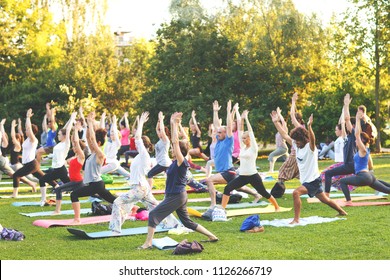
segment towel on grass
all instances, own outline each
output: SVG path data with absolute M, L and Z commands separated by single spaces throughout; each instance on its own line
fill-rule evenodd
M 332 222 L 342 220 L 346 220 L 346 218 L 340 218 L 338 217 L 330 218 L 315 216 L 311 216 L 304 218 L 300 218 L 300 223 L 298 224 L 288 224 L 293 220 L 292 218 L 284 219 L 265 220 L 261 220 L 261 226 L 265 226 L 286 227 L 305 226 L 311 224 L 316 224 Z

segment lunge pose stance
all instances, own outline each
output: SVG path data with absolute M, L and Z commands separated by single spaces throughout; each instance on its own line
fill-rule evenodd
M 321 185 L 321 181 L 318 166 L 318 151 L 315 144 L 315 136 L 312 129 L 313 115 L 310 116 L 308 123 L 308 129 L 301 127 L 296 128 L 291 131 L 289 135 L 284 131 L 279 122 L 278 114 L 274 111 L 270 114 L 277 130 L 278 130 L 286 141 L 296 149 L 296 157 L 300 175 L 301 186 L 294 190 L 293 194 L 294 206 L 294 219 L 290 224 L 299 223 L 301 208 L 301 202 L 300 195 L 307 194 L 311 197 L 315 196 L 322 202 L 333 208 L 341 215 L 347 215 L 347 213 L 338 205 L 324 194 Z
M 156 226 L 166 217 L 170 214 L 175 211 L 183 225 L 188 228 L 196 231 L 207 236 L 209 241 L 218 241 L 217 237 L 201 225 L 196 223 L 191 220 L 188 214 L 186 205 L 187 201 L 187 193 L 185 189 L 187 178 L 187 172 L 189 165 L 185 157 L 188 154 L 189 146 L 187 141 L 179 140 L 178 133 L 178 125 L 180 122 L 182 117 L 182 113 L 174 113 L 171 118 L 172 144 L 173 152 L 175 159 L 167 171 L 167 175 L 165 197 L 161 203 L 149 213 L 148 228 L 148 233 L 145 243 L 138 249 L 150 249 L 152 246 L 152 242 Z
M 275 208 L 276 211 L 279 211 L 279 207 L 277 202 L 274 197 L 269 194 L 266 190 L 263 183 L 261 178 L 256 168 L 256 161 L 258 153 L 258 146 L 250 123 L 248 117 L 248 112 L 246 109 L 242 114 L 241 121 L 245 121 L 248 131 L 243 131 L 239 126 L 238 130 L 240 142 L 240 159 L 239 176 L 234 179 L 228 183 L 224 190 L 221 206 L 226 209 L 229 200 L 231 191 L 239 188 L 247 184 L 251 184 L 255 188 L 258 193 L 269 200 Z

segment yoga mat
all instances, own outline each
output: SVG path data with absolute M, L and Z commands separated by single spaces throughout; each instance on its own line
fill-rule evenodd
M 62 219 L 58 220 L 34 220 L 33 225 L 42 227 L 47 228 L 54 226 L 70 226 L 74 219 Z M 94 216 L 82 218 L 80 220 L 81 224 L 79 225 L 94 224 L 108 222 L 110 221 L 111 217 L 111 215 L 103 215 L 101 216 Z M 129 214 L 127 218 L 131 217 L 130 216 Z
M 137 228 L 132 228 L 122 229 L 122 233 L 118 233 L 110 231 L 92 232 L 88 233 L 82 230 L 73 228 L 67 228 L 68 232 L 69 232 L 80 238 L 87 239 L 96 239 L 101 238 L 116 237 L 134 235 L 143 234 L 147 234 L 148 227 L 139 227 Z M 165 232 L 171 230 L 168 228 L 162 228 L 161 226 L 157 226 L 156 228 L 156 232 Z
M 32 217 L 49 216 L 67 215 L 73 215 L 75 211 L 71 210 L 62 210 L 60 214 L 54 215 L 53 215 L 53 211 L 31 212 L 33 213 L 18 213 L 20 214 L 28 217 Z M 91 212 L 91 209 L 89 208 L 84 208 L 79 210 L 81 214 L 86 214 Z
M 12 199 L 17 199 L 34 198 L 40 198 L 41 196 L 41 194 L 33 194 L 29 195 L 19 195 L 15 198 Z M 13 197 L 9 196 L 0 196 L 0 198 L 6 199 L 11 198 Z M 46 195 L 48 197 L 55 197 L 56 195 L 51 193 Z M 63 194 L 63 197 L 68 197 L 71 195 L 69 194 Z
M 152 190 L 152 194 L 165 194 L 165 189 L 163 190 Z M 195 190 L 193 189 L 186 189 L 187 193 L 195 193 Z
M 337 200 L 337 204 L 343 207 L 351 207 L 368 206 L 381 206 L 390 205 L 390 202 L 373 202 L 369 201 L 361 202 L 352 202 L 352 205 L 346 205 L 346 203 L 345 201 Z
M 374 195 L 371 193 L 354 193 L 349 195 L 351 195 L 351 197 L 369 197 Z M 342 193 L 330 193 L 330 198 L 344 197 L 344 194 Z M 310 197 L 306 194 L 299 196 L 302 198 L 308 198 Z M 387 197 L 387 194 L 386 195 Z
M 17 207 L 26 206 L 40 206 L 40 202 L 30 202 L 27 201 L 23 202 L 13 202 L 12 205 Z M 78 202 L 83 203 L 91 203 L 94 201 L 87 199 L 89 200 L 81 200 Z M 73 203 L 69 200 L 66 200 L 62 201 L 62 204 L 69 204 Z M 99 202 L 102 200 L 98 199 L 94 199 Z
M 170 250 L 175 249 L 178 244 L 178 242 L 171 238 L 167 236 L 166 237 L 160 238 L 156 238 L 152 240 L 152 245 L 157 248 L 161 250 Z
M 239 216 L 243 215 L 260 214 L 272 213 L 285 212 L 289 211 L 293 208 L 288 208 L 280 207 L 280 210 L 277 212 L 275 212 L 275 209 L 273 205 L 268 205 L 268 206 L 261 208 L 249 208 L 243 209 L 227 210 L 227 217 Z
M 306 225 L 311 224 L 316 224 L 332 222 L 342 220 L 346 220 L 346 218 L 342 218 L 336 217 L 332 218 L 328 218 L 316 216 L 310 216 L 312 217 L 300 218 L 300 222 L 297 224 L 288 224 L 293 220 L 292 218 L 284 219 L 265 220 L 261 220 L 260 222 L 262 226 L 287 227 L 306 226 Z
M 226 208 L 230 209 L 241 208 L 251 208 L 259 206 L 264 206 L 269 205 L 269 203 L 264 201 L 260 201 L 257 203 L 251 203 L 247 202 L 232 204 L 227 204 Z M 192 209 L 199 210 L 206 210 L 210 207 L 206 206 L 191 206 Z
M 351 200 L 354 201 L 374 200 L 388 199 L 386 198 L 388 197 L 378 196 L 366 196 L 364 197 L 351 197 Z M 307 201 L 309 203 L 318 203 L 320 202 L 318 198 L 314 197 L 312 198 L 308 198 Z M 344 201 L 346 200 L 344 199 L 336 199 L 335 201 L 339 200 Z

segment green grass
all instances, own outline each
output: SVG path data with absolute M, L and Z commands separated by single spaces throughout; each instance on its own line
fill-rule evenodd
M 308 226 L 289 228 L 278 228 L 267 226 L 264 233 L 252 234 L 243 233 L 238 230 L 246 216 L 234 217 L 231 221 L 223 223 L 208 222 L 195 218 L 193 219 L 214 233 L 220 238 L 220 242 L 204 244 L 205 250 L 200 254 L 181 256 L 172 255 L 170 251 L 161 251 L 157 249 L 145 251 L 139 251 L 135 249 L 145 241 L 145 235 L 89 240 L 82 240 L 68 233 L 65 227 L 56 227 L 47 229 L 33 226 L 32 222 L 36 219 L 44 219 L 52 217 L 31 218 L 20 215 L 19 212 L 32 212 L 41 211 L 40 207 L 14 207 L 10 204 L 16 200 L 6 199 L 0 199 L 0 222 L 4 227 L 19 229 L 25 233 L 26 239 L 21 242 L 0 241 L 0 248 L 3 260 L 119 260 L 127 259 L 138 260 L 253 260 L 357 260 L 366 259 L 371 260 L 390 259 L 390 236 L 389 232 L 390 218 L 390 207 L 383 206 L 373 207 L 351 207 L 346 209 L 349 214 L 347 220 Z M 302 210 L 301 217 L 316 216 L 333 217 L 337 214 L 333 209 L 323 204 L 309 204 L 302 198 Z M 390 175 L 388 171 L 390 166 L 390 154 L 373 155 L 376 177 L 390 182 Z M 293 211 L 281 213 L 271 214 L 264 214 L 260 216 L 261 220 L 267 220 L 287 218 L 293 218 Z M 204 237 L 196 232 L 181 236 L 171 235 L 170 237 L 178 241 L 185 239 L 201 241 Z M 107 230 L 107 223 L 101 224 L 80 226 L 84 230 L 90 232 Z M 293 207 L 292 195 L 285 194 L 283 198 L 277 200 L 282 207 Z M 123 228 L 145 226 L 147 222 L 134 222 L 126 221 Z M 266 157 L 257 160 L 261 171 L 265 171 L 269 168 Z M 294 188 L 300 185 L 299 180 L 293 180 L 286 183 L 287 188 Z M 372 189 L 365 187 L 359 188 L 354 192 L 375 193 Z M 333 163 L 329 161 L 319 161 L 320 170 Z M 206 197 L 208 194 L 190 194 L 189 197 Z M 155 182 L 158 188 L 163 188 L 163 179 Z M 266 188 L 271 188 L 275 182 L 265 182 Z M 155 238 L 164 237 L 168 233 L 158 233 Z M 71 209 L 71 205 L 63 205 L 64 210 Z M 224 185 L 217 185 L 218 190 L 223 190 Z M 54 208 L 45 207 L 42 211 L 47 211 Z M 281 163 L 277 162 L 275 168 L 279 168 Z M 0 190 L 1 195 L 10 194 Z M 198 203 L 197 205 L 208 205 L 208 203 Z M 73 216 L 61 216 L 61 218 L 70 218 Z M 82 207 L 91 207 L 88 203 Z M 162 199 L 161 195 L 156 199 Z

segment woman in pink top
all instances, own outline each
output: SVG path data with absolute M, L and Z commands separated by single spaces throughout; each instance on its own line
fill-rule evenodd
M 120 123 L 121 145 L 117 153 L 117 160 L 119 160 L 121 155 L 122 155 L 127 151 L 130 149 L 130 141 L 129 137 L 130 135 L 130 131 L 128 119 L 128 112 L 125 112 L 119 123 Z

